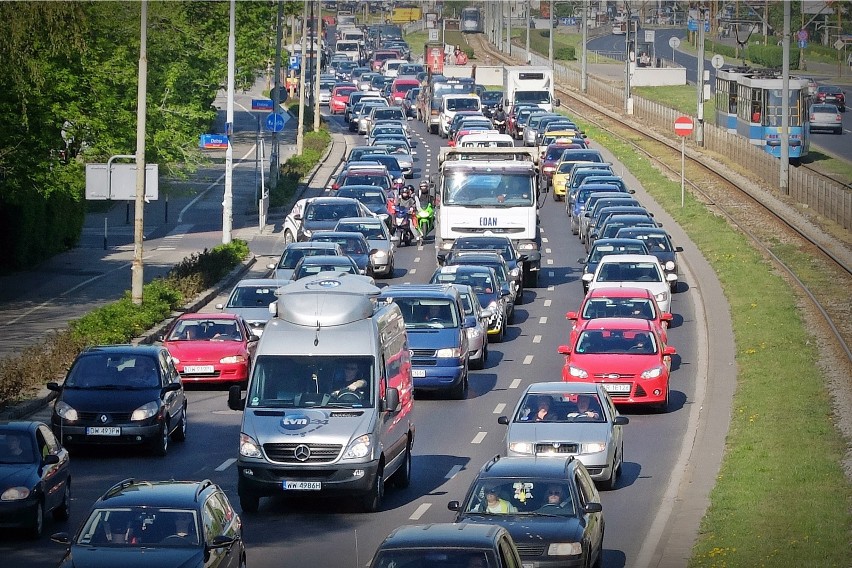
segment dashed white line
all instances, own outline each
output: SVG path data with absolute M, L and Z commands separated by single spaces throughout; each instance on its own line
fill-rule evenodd
M 456 465 L 451 468 L 447 474 L 446 473 L 445 479 L 451 479 L 455 477 L 463 468 L 464 467 L 460 465 Z
M 419 263 L 420 261 L 420 257 L 416 257 L 413 262 L 415 263 Z
M 551 250 L 550 248 L 546 248 L 545 251 L 546 254 L 551 254 Z
M 498 414 L 502 413 L 506 406 L 506 404 L 504 403 L 500 403 L 498 404 L 497 404 L 493 412 L 493 414 Z
M 237 461 L 237 459 L 235 458 L 230 458 L 224 462 L 219 466 L 215 469 L 215 471 L 220 472 L 224 471 Z
M 176 247 L 168 246 L 159 246 L 155 249 L 158 251 L 167 251 L 176 250 Z
M 471 443 L 474 444 L 479 444 L 483 441 L 487 434 L 487 432 L 480 432 L 476 434 Z
M 547 263 L 548 265 L 552 265 L 554 261 L 552 260 L 554 259 L 547 259 Z
M 420 519 L 432 505 L 429 503 L 422 503 L 408 519 L 416 521 Z
M 553 285 L 551 285 L 547 287 L 547 291 L 553 291 L 555 290 L 555 286 Z
M 524 365 L 528 365 L 532 363 L 534 356 L 532 355 L 528 355 L 524 357 L 523 363 Z
M 412 268 L 409 272 L 411 274 L 415 274 L 416 272 L 416 268 Z
M 542 242 L 546 243 L 549 242 L 547 238 L 545 237 L 543 237 L 542 240 Z
M 551 307 L 552 301 L 551 299 L 548 299 L 544 300 L 544 307 L 549 307 L 550 305 Z
M 539 322 L 540 325 L 546 324 L 548 319 L 547 316 L 542 316 L 544 317 L 540 317 Z
M 520 378 L 517 378 L 512 380 L 509 387 L 511 389 L 517 389 L 520 385 L 522 381 Z
M 540 335 L 535 335 L 533 338 L 533 343 L 537 343 L 536 344 L 541 342 L 542 336 Z

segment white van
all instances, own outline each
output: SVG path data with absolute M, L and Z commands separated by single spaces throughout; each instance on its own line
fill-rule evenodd
M 379 289 L 360 276 L 344 274 L 321 274 L 292 282 L 281 289 L 256 351 L 245 399 L 238 385 L 229 391 L 228 406 L 234 410 L 243 410 L 237 466 L 239 499 L 243 512 L 257 512 L 261 497 L 277 495 L 334 494 L 360 497 L 365 511 L 376 511 L 380 506 L 388 479 L 401 488 L 410 483 L 414 429 L 413 418 L 413 389 L 408 339 L 402 314 L 396 304 L 377 304 Z
M 335 45 L 335 54 L 342 54 L 347 56 L 351 60 L 359 64 L 361 60 L 361 44 L 355 40 L 338 40 Z
M 509 134 L 501 134 L 496 130 L 491 131 L 477 132 L 464 135 L 459 140 L 457 146 L 461 148 L 510 148 L 514 147 L 514 140 Z
M 482 107 L 479 95 L 472 94 L 447 94 L 442 96 L 439 111 L 439 135 L 446 138 L 448 136 L 449 126 L 452 122 L 456 112 L 463 111 L 481 111 Z

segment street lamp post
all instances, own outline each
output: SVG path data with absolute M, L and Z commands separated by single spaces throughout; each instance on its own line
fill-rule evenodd
M 134 243 L 134 256 L 132 264 L 131 281 L 131 296 L 133 305 L 141 305 L 143 301 L 144 274 L 143 269 L 144 206 L 146 166 L 145 157 L 145 140 L 147 93 L 147 0 L 143 0 L 141 4 L 140 23 L 140 36 L 139 75 L 137 93 L 137 143 L 135 160 L 136 165 Z
M 228 144 L 225 157 L 225 180 L 223 204 L 223 220 L 222 243 L 227 244 L 231 242 L 232 234 L 233 208 L 233 147 L 231 141 L 233 132 L 234 110 L 235 51 L 235 0 L 230 0 L 229 36 L 228 41 L 227 100 L 226 109 L 226 134 L 228 138 Z

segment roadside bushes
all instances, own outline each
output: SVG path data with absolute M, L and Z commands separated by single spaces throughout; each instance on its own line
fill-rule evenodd
M 97 309 L 69 324 L 68 328 L 55 332 L 17 355 L 0 360 L 0 407 L 29 397 L 49 381 L 61 380 L 77 355 L 86 347 L 101 344 L 127 343 L 169 317 L 172 312 L 185 304 L 187 299 L 193 298 L 219 281 L 249 255 L 248 243 L 239 239 L 225 245 L 221 245 L 186 258 L 172 269 L 165 278 L 155 280 L 143 286 L 143 303 L 138 306 L 133 304 L 129 290 L 122 299 Z

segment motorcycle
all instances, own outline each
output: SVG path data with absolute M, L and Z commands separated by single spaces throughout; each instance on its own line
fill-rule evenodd
M 395 207 L 394 218 L 392 226 L 392 234 L 397 240 L 400 246 L 409 246 L 414 239 L 413 233 L 411 229 L 410 220 L 410 212 L 403 207 Z
M 435 221 L 433 205 L 430 203 L 423 209 L 417 212 L 417 217 L 418 227 L 424 237 L 430 233 L 434 228 Z
M 492 121 L 494 128 L 501 134 L 505 134 L 506 132 L 506 121 L 505 119 L 499 120 L 495 118 Z

